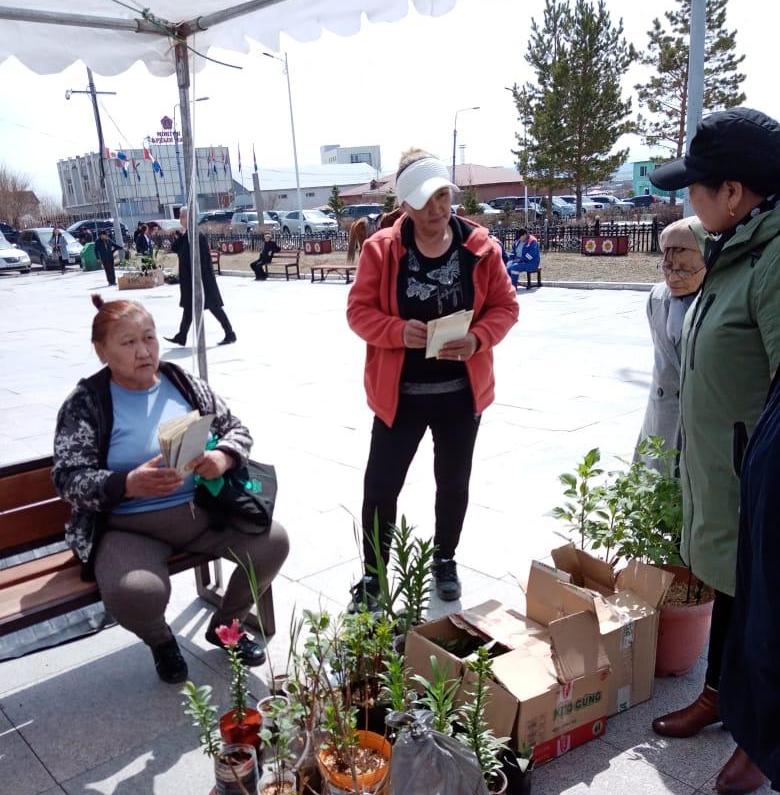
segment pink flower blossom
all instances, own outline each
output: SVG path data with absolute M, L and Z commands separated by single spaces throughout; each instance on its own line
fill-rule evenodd
M 227 648 L 234 648 L 245 634 L 241 628 L 239 619 L 235 618 L 232 622 L 230 627 L 223 625 L 216 628 L 215 631 L 222 644 Z

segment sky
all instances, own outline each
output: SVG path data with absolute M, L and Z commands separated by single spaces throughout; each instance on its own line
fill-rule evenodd
M 364 21 L 360 34 L 346 38 L 327 33 L 315 42 L 300 43 L 283 36 L 281 46 L 289 59 L 299 163 L 305 183 L 305 165 L 320 162 L 319 147 L 324 144 L 358 145 L 381 144 L 383 172 L 393 171 L 401 152 L 411 146 L 423 147 L 450 162 L 455 111 L 477 105 L 481 109 L 458 113 L 458 144 L 466 144 L 465 161 L 485 165 L 513 166 L 512 150 L 519 125 L 511 95 L 505 88 L 532 78 L 525 59 L 532 17 L 541 20 L 544 0 L 458 0 L 452 12 L 437 18 L 422 17 L 413 10 L 401 22 L 374 24 Z M 254 143 L 262 180 L 262 168 L 289 168 L 293 163 L 286 81 L 281 62 L 265 57 L 256 45 L 247 56 L 212 48 L 210 55 L 243 68 L 234 69 L 209 63 L 195 76 L 194 96 L 210 98 L 195 105 L 195 145 L 229 145 L 235 175 L 240 145 L 245 184 L 250 184 L 251 149 Z M 56 160 L 97 150 L 95 126 L 89 98 L 79 94 L 66 101 L 65 90 L 86 88 L 86 70 L 81 62 L 56 75 L 38 76 L 11 58 L 0 64 L 2 161 L 28 176 L 37 193 L 60 198 Z M 137 64 L 119 77 L 96 77 L 97 89 L 117 93 L 100 99 L 107 147 L 140 147 L 143 137 L 160 129 L 159 118 L 172 115 L 178 96 L 175 77 L 153 78 L 142 64 Z M 745 54 L 747 104 L 780 119 L 780 92 L 776 87 L 776 53 L 780 16 L 780 0 L 730 0 L 728 26 L 737 29 L 738 51 Z M 605 0 L 613 19 L 623 18 L 626 37 L 642 50 L 653 18 L 676 5 L 675 0 Z M 631 147 L 631 160 L 644 159 L 650 152 L 636 136 L 627 136 L 617 145 Z M 633 96 L 633 86 L 648 74 L 646 67 L 633 65 L 624 82 L 624 95 Z

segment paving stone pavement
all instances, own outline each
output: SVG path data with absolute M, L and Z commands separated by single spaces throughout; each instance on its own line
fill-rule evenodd
M 533 558 L 545 558 L 560 538 L 549 512 L 561 497 L 557 476 L 593 446 L 600 446 L 608 467 L 631 454 L 644 409 L 652 358 L 642 292 L 543 289 L 519 293 L 520 321 L 496 350 L 497 402 L 485 412 L 476 449 L 469 511 L 458 555 L 464 586 L 463 607 L 495 597 L 523 609 L 521 587 Z M 270 642 L 270 657 L 278 667 L 286 661 L 286 627 L 293 608 L 343 608 L 350 582 L 359 571 L 350 515 L 358 515 L 371 423 L 362 388 L 363 345 L 347 328 L 344 316 L 347 291 L 344 283 L 262 282 L 223 276 L 218 282 L 239 338 L 234 346 L 216 347 L 222 333 L 210 313 L 205 313 L 210 381 L 253 432 L 256 458 L 276 464 L 280 485 L 276 518 L 286 526 L 293 542 L 290 557 L 274 587 L 278 633 Z M 158 682 L 147 650 L 128 633 L 116 627 L 77 642 L 0 664 L 0 794 L 97 793 L 176 795 L 208 792 L 211 765 L 198 749 L 196 732 L 182 712 L 178 690 Z M 90 345 L 91 291 L 114 297 L 100 273 L 32 274 L 28 276 L 0 275 L 0 464 L 49 453 L 57 409 L 77 380 L 100 367 Z M 534 791 L 542 795 L 589 792 L 616 795 L 706 792 L 734 746 L 726 733 L 716 729 L 697 739 L 675 743 L 655 737 L 648 727 L 654 714 L 685 704 L 702 684 L 703 660 L 692 674 L 675 680 L 658 680 L 654 700 L 610 720 L 605 737 L 571 752 L 536 771 Z M 209 611 L 196 596 L 191 572 L 176 575 L 168 614 L 197 682 L 214 684 L 218 702 L 225 703 L 228 671 L 222 654 L 204 641 Z M 432 444 L 427 436 L 409 473 L 398 507 L 425 535 L 433 532 Z M 171 335 L 179 325 L 178 287 L 164 287 L 121 294 L 142 301 L 153 312 L 160 334 Z M 161 343 L 162 358 L 194 370 L 192 351 Z M 265 695 L 266 667 L 250 676 L 253 695 Z M 432 617 L 460 607 L 432 601 Z

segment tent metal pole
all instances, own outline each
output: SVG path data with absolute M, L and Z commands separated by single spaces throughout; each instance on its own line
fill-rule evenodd
M 191 23 L 186 23 L 188 33 L 205 30 L 215 25 L 263 8 L 270 7 L 284 1 L 282 0 L 248 0 L 248 1 L 222 10 L 217 12 L 199 17 Z
M 185 172 L 186 203 L 189 211 L 187 228 L 190 251 L 192 278 L 193 325 L 197 352 L 198 374 L 204 380 L 208 380 L 206 350 L 203 323 L 204 297 L 200 256 L 199 233 L 197 222 L 197 182 L 193 183 L 193 139 L 189 93 L 190 82 L 188 49 L 186 43 L 177 43 L 174 49 L 177 79 L 179 90 L 182 143 L 184 152 Z M 204 263 L 204 267 L 212 267 L 210 263 Z
M 73 14 L 51 11 L 36 10 L 14 7 L 0 7 L 0 18 L 15 21 L 29 22 L 115 30 L 123 30 L 132 32 L 168 36 L 169 31 L 147 20 L 106 17 L 101 17 L 79 14 Z

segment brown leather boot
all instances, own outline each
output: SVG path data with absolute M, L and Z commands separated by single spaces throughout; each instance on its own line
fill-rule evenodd
M 721 771 L 716 780 L 716 791 L 722 795 L 748 795 L 764 785 L 766 778 L 758 767 L 753 763 L 742 749 L 737 747 L 733 754 Z
M 676 738 L 684 738 L 694 736 L 705 727 L 720 721 L 718 706 L 718 692 L 706 685 L 704 690 L 692 704 L 682 709 L 655 719 L 652 725 L 653 730 L 659 735 Z

